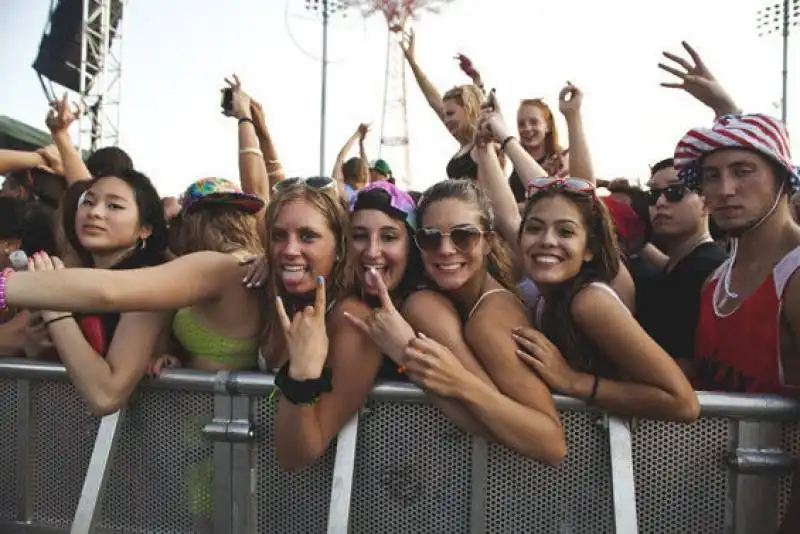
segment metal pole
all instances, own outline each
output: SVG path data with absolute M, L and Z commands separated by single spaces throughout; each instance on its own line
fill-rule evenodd
M 319 176 L 325 176 L 325 151 L 326 129 L 326 111 L 327 89 L 328 44 L 328 27 L 329 9 L 328 0 L 323 0 L 322 5 L 323 29 L 322 60 L 321 104 L 320 141 Z
M 784 0 L 783 11 L 783 49 L 782 92 L 782 120 L 786 125 L 787 117 L 788 79 L 788 46 L 789 36 L 790 14 L 790 0 Z

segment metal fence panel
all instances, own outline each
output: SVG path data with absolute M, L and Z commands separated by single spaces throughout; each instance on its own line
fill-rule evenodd
M 791 455 L 795 460 L 795 465 L 800 466 L 800 420 L 793 422 L 784 422 L 782 432 L 782 449 Z M 779 489 L 779 520 L 782 520 L 786 512 L 790 497 L 792 488 L 792 474 L 781 478 Z M 795 480 L 794 484 L 800 484 L 800 480 Z
M 111 461 L 110 473 L 100 511 L 98 526 L 103 529 L 136 533 L 164 532 L 185 533 L 209 532 L 213 509 L 212 496 L 212 443 L 203 436 L 202 428 L 212 418 L 214 398 L 212 393 L 140 389 L 130 398 L 129 407 L 121 427 L 116 453 Z
M 298 473 L 287 473 L 280 468 L 276 460 L 273 426 L 276 408 L 275 402 L 264 397 L 256 400 L 255 427 L 257 435 L 256 457 L 257 467 L 256 497 L 258 533 L 266 534 L 297 534 L 322 533 L 326 531 L 335 449 L 335 439 L 322 459 Z
M 99 419 L 91 415 L 71 384 L 67 382 L 33 382 L 32 387 L 32 399 L 33 437 L 30 466 L 33 502 L 33 519 L 35 523 L 51 526 L 67 527 L 71 524 L 92 452 Z
M 20 497 L 18 474 L 17 452 L 20 438 L 17 431 L 18 425 L 17 419 L 19 411 L 19 401 L 17 393 L 17 380 L 1 378 L 0 383 L 0 432 L 0 520 L 16 520 L 18 502 Z
M 437 408 L 430 405 L 370 401 L 360 417 L 351 508 L 350 531 L 355 534 L 415 534 L 446 533 L 456 534 L 469 532 L 471 469 L 471 439 L 448 421 Z
M 602 416 L 583 412 L 562 412 L 561 417 L 567 442 L 568 457 L 560 467 L 554 468 L 520 456 L 507 448 L 496 444 L 490 445 L 487 486 L 487 532 L 501 534 L 513 532 L 522 532 L 534 534 L 610 534 L 614 532 L 613 500 L 611 482 L 611 471 L 607 431 L 600 423 Z
M 725 509 L 728 474 L 724 460 L 731 438 L 731 422 L 725 419 L 703 418 L 689 425 L 639 419 L 633 427 L 634 470 L 640 533 L 648 534 L 722 533 L 725 527 Z

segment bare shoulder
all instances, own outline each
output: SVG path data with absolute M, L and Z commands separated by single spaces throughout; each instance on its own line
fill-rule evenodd
M 570 311 L 572 316 L 577 323 L 582 324 L 597 318 L 602 318 L 605 313 L 623 311 L 627 314 L 628 312 L 618 298 L 609 291 L 610 287 L 603 287 L 592 284 L 583 288 L 574 296 L 570 306 Z
M 457 315 L 457 311 L 455 306 L 449 298 L 438 292 L 430 290 L 421 290 L 413 293 L 406 298 L 400 310 L 403 316 L 412 321 L 416 319 L 429 318 L 433 314 L 445 310 Z
M 465 335 L 470 342 L 478 341 L 491 338 L 499 332 L 506 333 L 519 326 L 531 326 L 523 305 L 517 295 L 509 291 L 505 291 L 487 296 L 465 325 Z

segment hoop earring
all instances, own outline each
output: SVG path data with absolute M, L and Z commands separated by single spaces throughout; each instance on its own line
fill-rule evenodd
M 146 247 L 146 238 L 141 238 L 139 246 L 140 250 L 144 250 Z

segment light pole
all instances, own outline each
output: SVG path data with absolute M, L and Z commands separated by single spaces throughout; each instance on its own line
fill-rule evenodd
M 782 120 L 785 124 L 787 120 L 788 76 L 788 46 L 790 31 L 790 26 L 798 26 L 800 18 L 800 0 L 784 0 L 782 4 L 775 4 L 764 8 L 758 11 L 757 27 L 760 36 L 770 35 L 781 31 L 783 41 L 782 56 L 782 90 L 781 113 Z
M 338 12 L 342 12 L 348 7 L 340 0 L 305 0 L 305 7 L 308 11 L 322 17 L 322 55 L 320 119 L 320 136 L 319 147 L 320 151 L 319 162 L 319 176 L 326 176 L 325 167 L 326 122 L 327 106 L 327 78 L 328 56 L 328 26 L 330 17 Z

